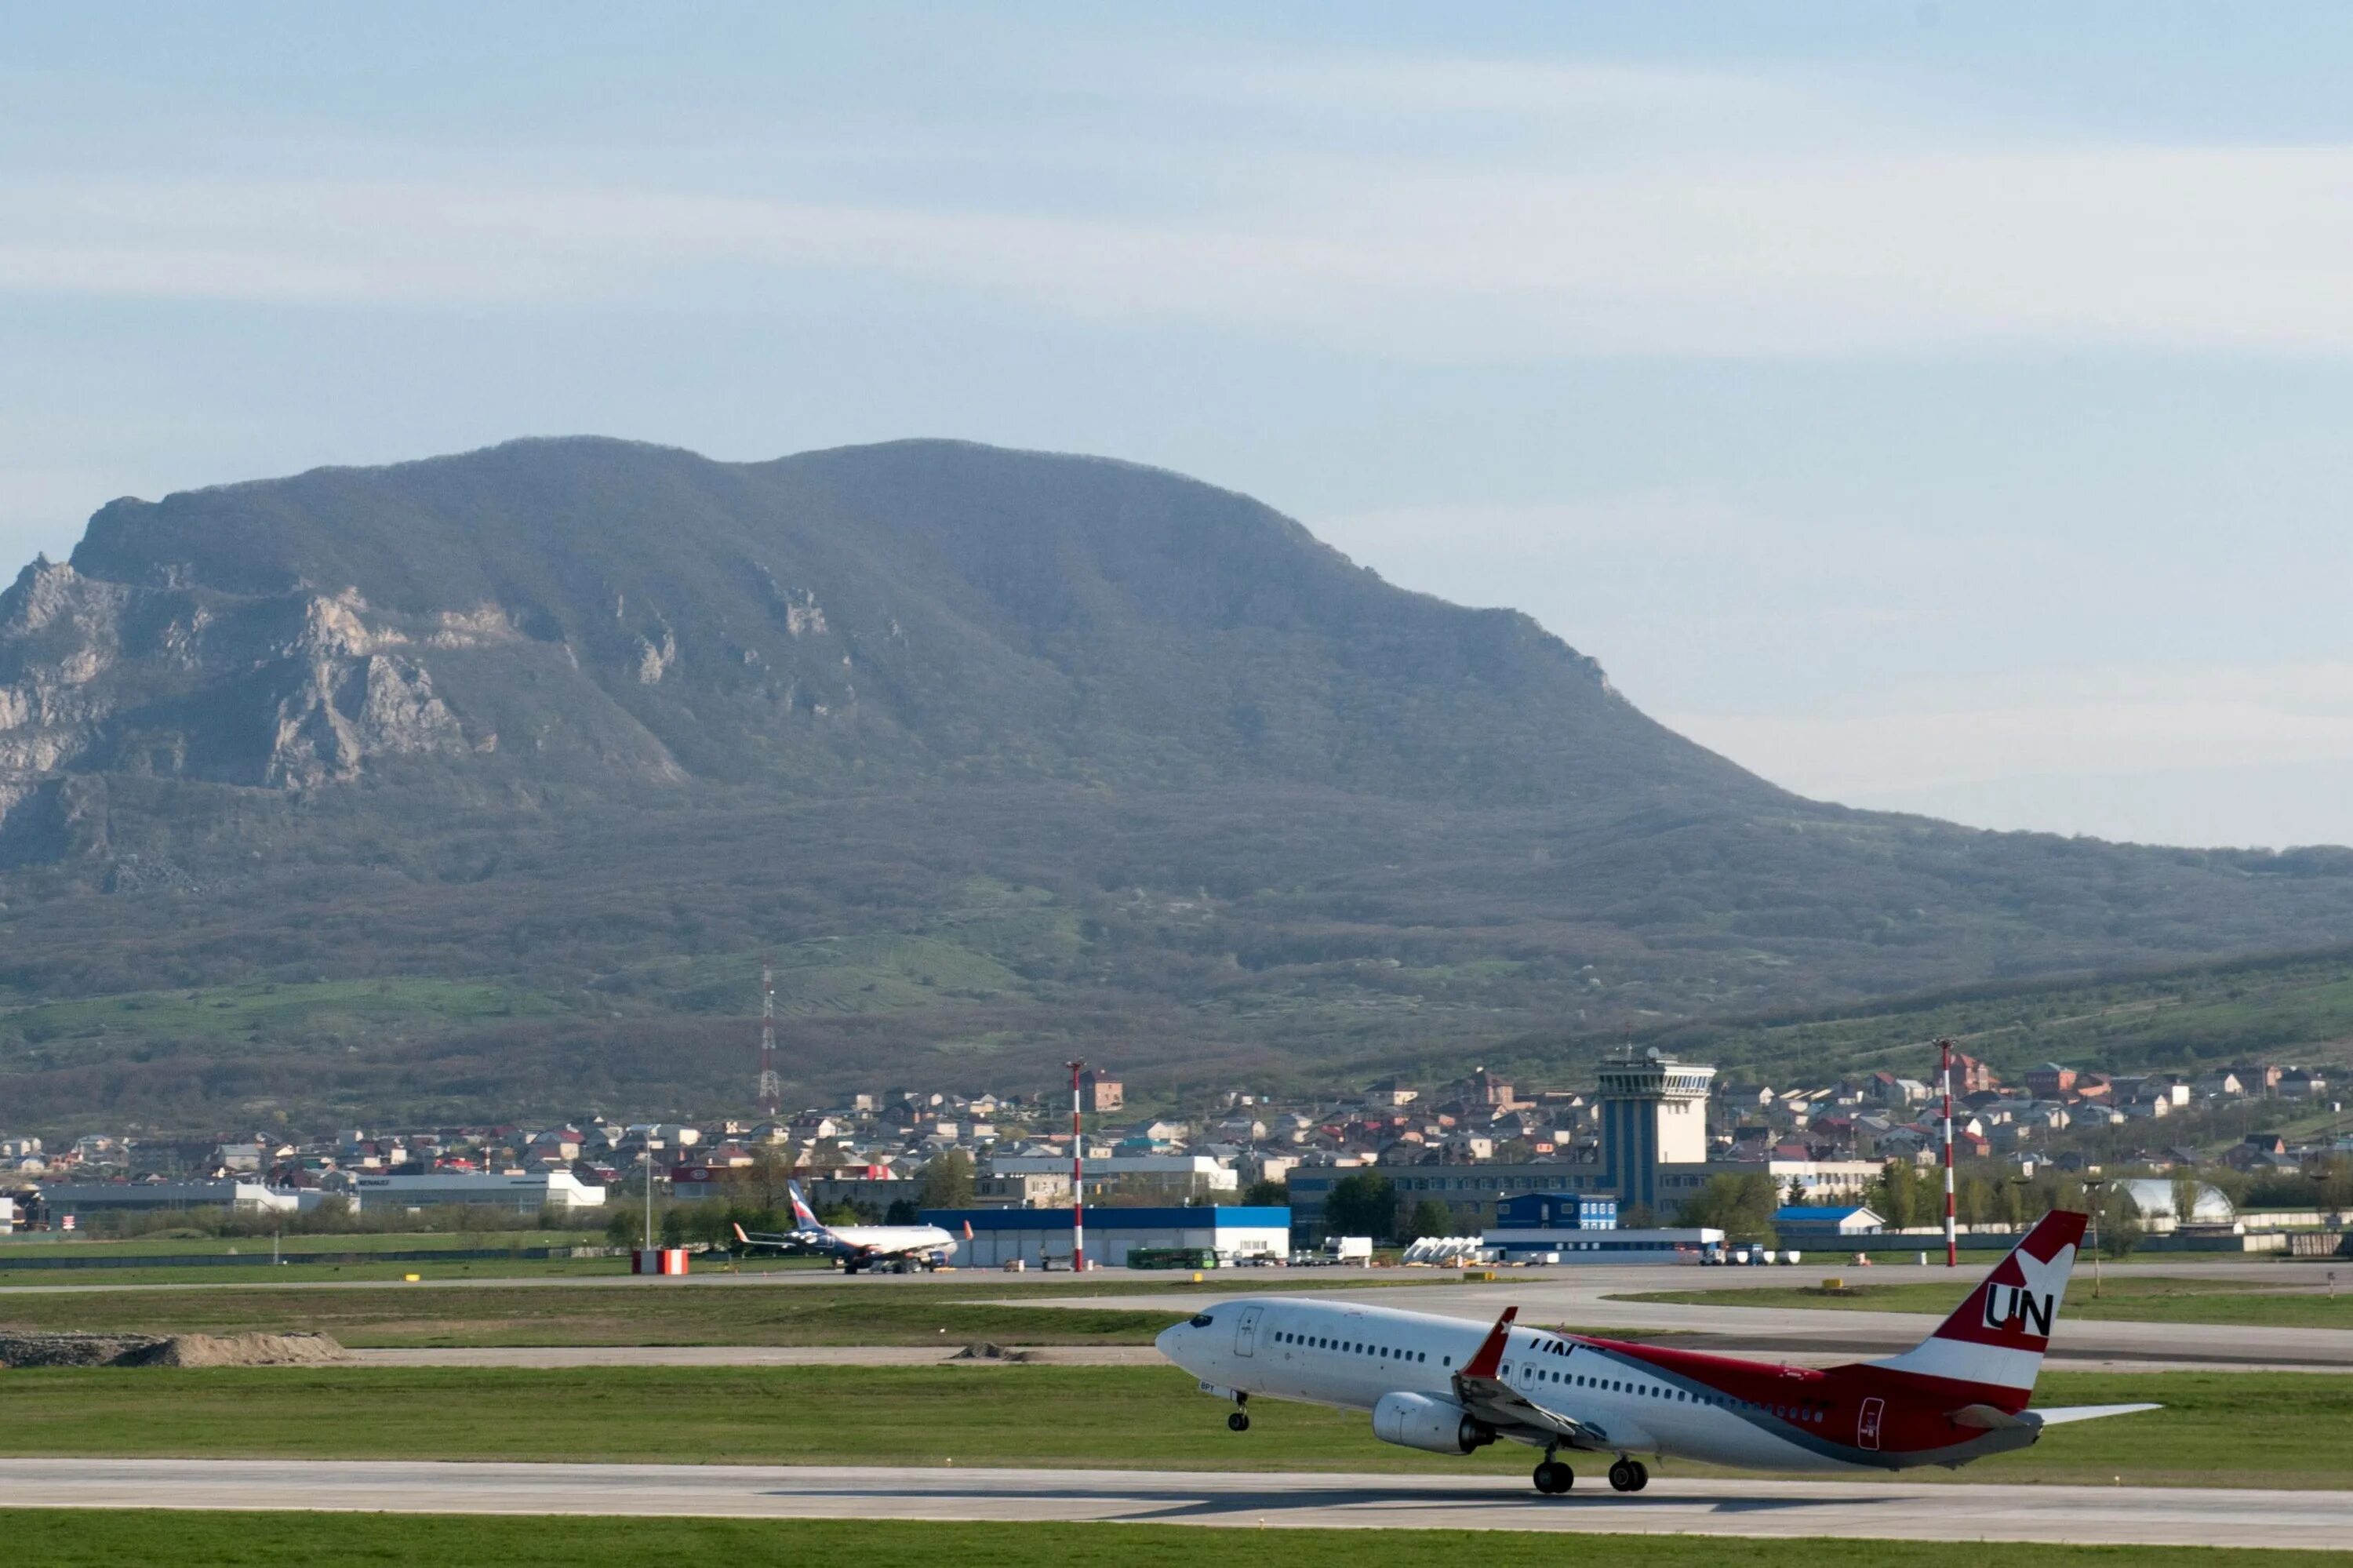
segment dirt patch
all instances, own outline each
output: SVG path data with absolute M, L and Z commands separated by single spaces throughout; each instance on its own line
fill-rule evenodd
M 120 1366 L 209 1367 L 323 1364 L 344 1359 L 343 1348 L 331 1337 L 314 1333 L 242 1333 L 227 1336 L 0 1332 L 0 1368 Z
M 952 1357 L 951 1361 L 978 1361 L 1017 1362 L 1027 1362 L 1039 1359 L 1034 1352 L 1006 1348 L 989 1341 L 968 1343 Z

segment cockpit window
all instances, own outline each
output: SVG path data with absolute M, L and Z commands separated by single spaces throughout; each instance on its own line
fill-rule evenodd
M 1210 1326 L 1214 1320 L 1212 1315 L 1208 1313 L 1202 1313 L 1195 1316 L 1189 1320 L 1189 1325 L 1196 1328 L 1205 1328 Z

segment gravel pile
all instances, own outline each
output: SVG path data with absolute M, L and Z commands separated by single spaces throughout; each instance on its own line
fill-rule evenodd
M 0 1367 L 172 1366 L 207 1367 L 320 1364 L 343 1360 L 343 1349 L 329 1336 L 312 1333 L 242 1333 L 229 1336 L 47 1333 L 0 1330 Z

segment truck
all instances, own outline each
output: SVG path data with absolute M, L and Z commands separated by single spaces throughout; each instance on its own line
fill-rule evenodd
M 1132 1269 L 1208 1269 L 1219 1266 L 1219 1257 L 1213 1247 L 1134 1247 L 1127 1253 L 1126 1266 Z

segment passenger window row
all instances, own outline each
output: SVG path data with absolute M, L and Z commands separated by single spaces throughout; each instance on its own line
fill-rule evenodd
M 1277 1331 L 1275 1338 L 1278 1342 L 1299 1345 L 1304 1348 L 1322 1349 L 1404 1361 L 1427 1362 L 1427 1352 L 1409 1351 L 1356 1341 L 1343 1341 L 1326 1337 L 1304 1336 L 1286 1331 Z

